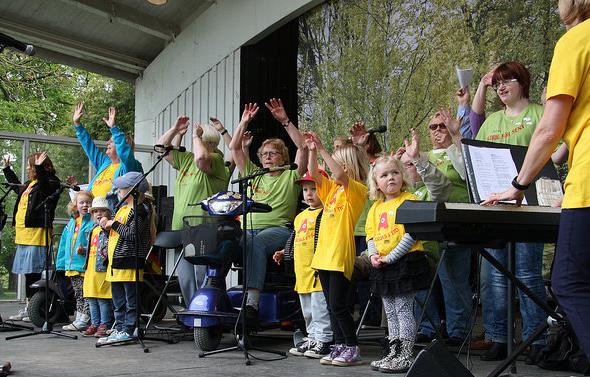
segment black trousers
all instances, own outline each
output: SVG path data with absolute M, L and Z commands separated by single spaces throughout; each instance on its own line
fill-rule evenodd
M 351 313 L 354 303 L 351 298 L 355 295 L 351 294 L 352 285 L 350 281 L 344 276 L 343 272 L 319 270 L 319 277 L 326 300 L 330 317 L 334 338 L 335 344 L 345 344 L 348 346 L 356 346 L 358 343 L 356 335 L 354 320 Z

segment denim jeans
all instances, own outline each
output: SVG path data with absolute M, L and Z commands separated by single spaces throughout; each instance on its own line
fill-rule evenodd
M 452 246 L 448 248 L 441 263 L 438 276 L 441 283 L 443 297 L 446 316 L 446 322 L 447 332 L 450 337 L 465 338 L 468 332 L 471 319 L 472 305 L 472 291 L 469 282 L 469 277 L 471 266 L 471 251 L 469 248 Z M 426 311 L 432 322 L 431 324 L 426 317 L 420 325 L 418 332 L 427 336 L 433 337 L 435 333 L 432 323 L 436 325 L 440 324 L 440 315 L 434 292 L 428 303 Z M 418 291 L 415 297 L 422 305 L 425 299 L 427 291 Z M 421 306 L 416 304 L 415 317 L 419 319 Z
M 114 309 L 115 327 L 117 331 L 124 331 L 131 336 L 134 333 L 137 316 L 135 284 L 134 282 L 111 282 L 112 298 Z
M 590 254 L 587 249 L 590 242 L 590 208 L 578 208 L 576 209 L 562 209 L 560 221 L 558 242 L 552 274 L 552 285 L 560 305 L 563 309 L 579 341 L 580 346 L 585 353 L 586 357 L 590 359 Z
M 489 311 L 489 323 L 485 326 L 486 332 L 486 338 L 494 342 L 501 343 L 507 343 L 507 279 L 496 269 L 491 267 L 489 273 L 489 284 L 486 301 L 482 303 L 484 313 Z M 542 275 L 542 264 L 543 244 L 537 243 L 516 243 L 515 252 L 515 276 L 536 295 L 541 299 L 545 299 L 546 295 Z M 523 340 L 527 339 L 541 323 L 546 322 L 547 314 L 540 308 L 525 294 L 517 289 L 520 301 L 520 309 L 523 326 Z M 507 266 L 507 249 L 485 249 L 503 265 Z M 544 344 L 544 337 L 542 336 L 532 344 L 540 345 Z
M 189 262 L 183 257 L 179 262 L 177 268 L 178 280 L 185 306 L 188 308 L 193 297 L 198 287 L 200 287 L 204 281 L 207 269 L 206 265 L 195 265 Z
M 89 305 L 91 321 L 91 325 L 98 326 L 103 324 L 110 328 L 113 320 L 113 307 L 111 299 L 87 298 Z
M 327 343 L 331 342 L 333 339 L 333 334 L 327 305 L 323 291 L 319 291 L 299 295 L 302 313 L 306 324 L 306 329 L 309 337 L 316 341 Z
M 247 287 L 262 290 L 264 285 L 265 278 L 268 259 L 278 250 L 282 250 L 285 246 L 287 240 L 292 230 L 286 227 L 271 227 L 269 228 L 252 230 L 248 231 L 247 248 L 247 274 L 248 280 Z

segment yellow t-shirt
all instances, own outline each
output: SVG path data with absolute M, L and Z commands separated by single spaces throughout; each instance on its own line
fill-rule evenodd
M 559 40 L 556 45 L 550 69 L 547 90 L 547 98 L 549 99 L 558 95 L 567 95 L 573 97 L 574 101 L 563 138 L 569 148 L 569 155 L 568 159 L 569 171 L 564 185 L 565 193 L 562 208 L 581 208 L 590 207 L 590 149 L 590 20 L 586 20 L 567 31 Z
M 364 207 L 367 197 L 368 189 L 363 183 L 350 179 L 346 191 L 343 186 L 330 179 L 323 178 L 317 186 L 317 193 L 324 206 L 322 218 L 316 251 L 312 263 L 312 268 L 318 270 L 339 271 L 343 272 L 346 278 L 350 280 L 354 267 L 355 255 L 354 229 Z
M 96 263 L 96 256 L 98 240 L 101 229 L 100 227 L 95 227 L 91 234 L 90 243 L 88 253 L 88 262 L 83 285 L 84 298 L 95 298 L 108 299 L 112 298 L 110 282 L 106 281 L 106 272 L 97 272 L 95 267 Z
M 112 262 L 116 245 L 120 237 L 118 233 L 111 228 L 109 235 L 108 248 L 108 256 L 109 262 L 106 273 L 106 281 L 111 282 L 132 282 L 136 281 L 135 276 L 135 269 L 120 269 L 112 268 Z M 122 224 L 127 224 L 129 214 L 132 208 L 127 205 L 123 205 L 117 212 L 114 218 L 114 220 Z M 143 277 L 144 269 L 139 269 L 139 280 L 143 282 Z
M 70 249 L 73 251 L 70 255 L 70 260 L 68 264 L 68 266 L 72 266 L 72 260 L 73 255 L 77 252 L 74 248 L 81 225 L 82 221 L 82 216 L 78 216 L 75 220 L 75 226 L 71 244 Z M 74 276 L 84 276 L 83 272 L 71 270 L 67 270 L 66 272 L 65 270 L 65 276 L 69 277 Z
M 317 209 L 310 209 L 308 208 L 297 215 L 294 221 L 295 236 L 293 244 L 294 250 L 294 267 L 296 278 L 295 291 L 301 294 L 305 294 L 322 290 L 319 278 L 316 278 L 315 270 L 310 267 L 314 256 L 314 241 L 318 215 L 321 213 L 321 208 Z
M 397 197 L 385 202 L 381 200 L 375 202 L 369 211 L 367 218 L 366 227 L 367 241 L 372 239 L 380 256 L 385 256 L 389 254 L 393 248 L 397 246 L 405 233 L 404 225 L 396 223 L 396 212 L 398 207 L 406 200 L 418 200 L 414 194 L 403 192 Z M 423 244 L 418 240 L 410 250 L 410 252 L 424 250 Z
M 92 185 L 92 194 L 96 197 L 104 197 L 111 191 L 112 187 L 112 182 L 114 175 L 116 171 L 120 165 L 120 163 L 112 164 L 104 170 L 97 176 Z
M 33 187 L 37 182 L 37 180 L 32 180 L 26 189 L 23 193 L 19 202 L 17 212 L 15 218 L 15 243 L 21 245 L 42 246 L 46 246 L 46 241 L 45 228 L 39 228 L 25 227 L 25 218 L 28 207 L 28 201 L 30 193 Z

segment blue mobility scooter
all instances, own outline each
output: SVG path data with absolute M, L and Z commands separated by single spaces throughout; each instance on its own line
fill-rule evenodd
M 241 241 L 243 232 L 236 217 L 242 214 L 242 195 L 234 192 L 221 192 L 201 202 L 202 207 L 210 216 L 197 216 L 185 218 L 185 223 L 190 226 L 183 232 L 184 257 L 191 263 L 206 266 L 207 271 L 203 284 L 195 293 L 186 311 L 177 313 L 177 318 L 185 325 L 194 329 L 194 343 L 200 351 L 217 350 L 224 332 L 237 331 L 239 315 L 244 302 L 243 287 L 239 286 L 226 289 L 226 277 L 232 265 L 237 266 L 242 259 L 242 248 Z M 267 273 L 267 282 L 260 294 L 258 322 L 255 327 L 247 330 L 255 331 L 273 328 L 292 329 L 299 327 L 305 328 L 297 293 L 293 290 L 294 278 L 275 272 L 271 268 Z M 270 206 L 247 199 L 247 212 L 270 212 Z

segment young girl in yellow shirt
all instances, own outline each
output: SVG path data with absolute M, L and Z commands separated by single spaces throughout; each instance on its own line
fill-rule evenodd
M 389 373 L 399 373 L 407 371 L 412 363 L 412 353 L 417 327 L 413 313 L 413 304 L 415 292 L 427 288 L 431 280 L 431 275 L 422 242 L 414 240 L 405 230 L 403 225 L 396 223 L 396 210 L 406 200 L 417 200 L 416 196 L 405 191 L 410 184 L 401 160 L 390 156 L 378 158 L 371 170 L 368 178 L 370 199 L 375 201 L 369 211 L 365 227 L 369 254 L 373 268 L 371 272 L 371 291 L 381 297 L 388 324 L 390 353 L 382 359 L 371 363 L 371 369 Z
M 308 132 L 305 136 L 310 153 L 308 169 L 317 186 L 317 193 L 324 206 L 316 250 L 311 267 L 318 271 L 331 319 L 334 341 L 330 354 L 322 358 L 320 362 L 327 365 L 349 366 L 362 364 L 354 323 L 351 313 L 351 280 L 355 257 L 354 228 L 366 203 L 368 190 L 364 183 L 369 165 L 366 152 L 353 145 L 346 145 L 336 149 L 333 155 L 329 154 L 315 134 Z M 332 173 L 332 179 L 323 177 L 319 172 L 317 163 L 318 151 Z

